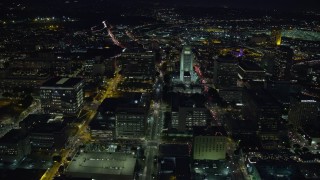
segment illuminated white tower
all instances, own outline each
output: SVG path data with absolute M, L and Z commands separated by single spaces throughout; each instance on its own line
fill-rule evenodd
M 192 50 L 190 46 L 184 46 L 181 54 L 180 63 L 180 80 L 183 82 L 191 82 L 192 77 L 193 73 L 193 66 L 194 56 L 192 52 Z

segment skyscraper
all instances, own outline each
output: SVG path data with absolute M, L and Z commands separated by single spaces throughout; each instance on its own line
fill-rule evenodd
M 241 102 L 241 91 L 242 90 L 237 87 L 238 74 L 238 60 L 231 57 L 226 57 L 222 58 L 219 58 L 214 61 L 214 75 L 213 79 L 214 85 L 219 94 L 219 95 L 223 100 L 224 101 L 229 102 L 233 102 L 232 101 L 237 103 Z
M 285 46 L 281 46 L 276 49 L 274 63 L 274 73 L 273 75 L 275 79 L 280 80 L 289 79 L 290 75 L 291 65 L 292 65 L 293 51 L 290 47 Z
M 244 105 L 242 109 L 243 117 L 247 120 L 253 121 L 256 126 L 257 130 L 257 134 L 261 141 L 262 147 L 266 149 L 273 149 L 278 147 L 279 143 L 279 132 L 281 129 L 280 123 L 281 115 L 281 107 L 279 103 L 268 93 L 262 89 L 257 89 L 253 90 L 246 90 L 243 97 L 243 103 Z
M 190 46 L 184 46 L 181 54 L 180 65 L 180 80 L 183 82 L 187 83 L 192 80 L 193 70 L 193 66 L 194 56 L 192 52 L 192 50 Z
M 317 125 L 318 116 L 318 112 L 320 107 L 320 103 L 313 99 L 314 98 L 307 97 L 301 96 L 303 97 L 297 96 L 299 97 L 292 97 L 289 110 L 288 117 L 289 123 L 291 123 L 292 124 L 294 129 L 301 129 L 299 128 L 306 129 L 310 129 L 310 127 L 315 127 L 315 125 Z
M 125 78 L 132 79 L 139 81 L 148 80 L 153 78 L 155 74 L 155 53 L 151 51 L 133 51 L 126 50 L 129 51 L 122 54 L 119 62 L 122 67 L 122 74 Z
M 214 65 L 214 76 L 213 78 L 214 84 L 217 89 L 230 88 L 237 87 L 238 72 L 238 64 L 239 64 L 237 59 L 226 57 L 228 58 L 220 58 L 215 60 Z
M 266 131 L 267 132 L 272 131 L 270 132 L 275 132 L 279 131 L 279 127 L 278 124 L 281 117 L 281 110 L 280 106 L 276 100 L 268 93 L 265 90 L 261 89 L 256 89 L 254 90 L 246 90 L 243 97 L 243 101 L 244 105 L 242 110 L 244 118 L 250 120 L 255 121 L 256 123 L 258 132 L 262 132 Z

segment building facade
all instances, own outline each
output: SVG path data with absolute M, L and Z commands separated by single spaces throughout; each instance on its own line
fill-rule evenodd
M 179 77 L 181 82 L 182 82 L 185 84 L 189 84 L 195 81 L 196 80 L 196 76 L 193 68 L 195 57 L 190 46 L 184 46 L 180 57 L 180 75 Z
M 31 147 L 30 146 L 30 141 L 26 134 L 22 130 L 14 129 L 10 131 L 6 134 L 6 135 L 0 138 L 0 162 L 15 163 L 16 163 L 23 159 L 26 155 L 30 154 Z
M 190 129 L 195 126 L 206 126 L 209 122 L 211 120 L 211 116 L 209 110 L 205 108 L 197 107 L 180 107 L 179 110 L 178 118 L 178 122 L 174 121 L 173 122 L 172 127 L 177 129 L 180 131 L 184 131 Z
M 44 83 L 41 87 L 40 90 L 41 106 L 44 113 L 49 114 L 75 114 L 79 112 L 83 106 L 84 93 L 83 88 L 83 84 L 82 79 L 78 78 L 53 78 Z
M 116 112 L 116 138 L 143 138 L 145 135 L 146 128 L 147 112 L 145 108 L 119 108 Z
M 319 115 L 320 103 L 312 98 L 308 97 L 296 97 L 291 99 L 291 101 L 288 115 L 288 119 L 289 123 L 293 125 L 294 129 L 304 129 L 308 127 L 313 126 L 319 122 L 317 122 Z

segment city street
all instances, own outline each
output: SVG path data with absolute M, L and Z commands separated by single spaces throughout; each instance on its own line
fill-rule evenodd
M 56 176 L 59 169 L 60 165 L 66 163 L 67 161 L 67 157 L 68 157 L 74 153 L 78 148 L 80 144 L 79 144 L 77 140 L 79 139 L 83 143 L 88 142 L 90 139 L 90 135 L 88 131 L 87 130 L 88 126 L 91 121 L 95 116 L 97 112 L 97 108 L 96 107 L 101 104 L 102 101 L 106 98 L 114 97 L 117 96 L 117 92 L 116 94 L 117 89 L 116 88 L 122 77 L 118 74 L 116 74 L 114 78 L 110 79 L 110 82 L 108 83 L 107 90 L 101 94 L 98 94 L 97 97 L 102 97 L 93 103 L 97 104 L 95 106 L 85 107 L 83 108 L 88 110 L 88 113 L 83 116 L 85 116 L 83 121 L 78 126 L 78 130 L 75 136 L 73 137 L 74 141 L 70 141 L 68 146 L 71 148 L 63 149 L 60 152 L 61 159 L 61 163 L 57 162 L 54 162 L 53 166 L 47 170 L 41 178 L 41 180 L 51 180 Z
M 146 141 L 146 152 L 145 150 L 146 158 L 146 164 L 143 173 L 142 178 L 143 180 L 147 180 L 152 179 L 152 174 L 156 174 L 156 169 L 154 161 L 154 157 L 158 155 L 158 145 L 159 145 L 161 141 L 160 137 L 162 126 L 164 114 L 163 109 L 161 104 L 157 105 L 159 106 L 154 106 L 153 119 L 153 120 L 150 124 L 150 129 L 151 129 L 149 137 L 151 138 Z
M 154 163 L 154 158 L 159 155 L 158 154 L 158 147 L 161 142 L 161 133 L 163 125 L 164 119 L 164 115 L 165 107 L 163 103 L 162 104 L 161 95 L 162 95 L 161 88 L 162 84 L 160 83 L 159 83 L 161 85 L 155 87 L 159 90 L 157 90 L 156 97 L 157 101 L 154 102 L 152 108 L 151 106 L 152 113 L 152 117 L 150 123 L 150 130 L 148 135 L 147 136 L 149 139 L 146 140 L 146 162 L 145 167 L 143 171 L 142 178 L 142 180 L 146 180 L 153 179 L 153 174 L 156 175 L 157 171 L 156 163 Z M 155 83 L 155 84 L 159 84 L 158 83 L 159 82 Z

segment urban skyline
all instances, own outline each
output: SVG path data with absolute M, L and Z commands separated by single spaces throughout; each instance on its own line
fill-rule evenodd
M 206 0 L 150 0 L 62 0 L 57 1 L 41 0 L 8 0 L 0 2 L 0 179 L 61 180 L 84 179 L 109 180 L 202 180 L 225 179 L 229 180 L 276 179 L 319 179 L 320 157 L 320 16 L 316 0 L 303 1 L 221 0 L 212 1 Z

